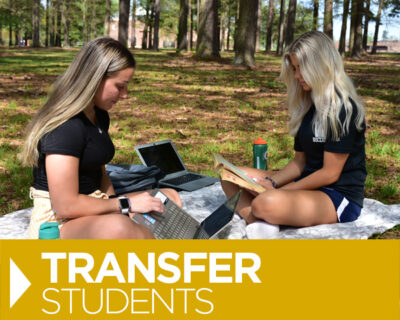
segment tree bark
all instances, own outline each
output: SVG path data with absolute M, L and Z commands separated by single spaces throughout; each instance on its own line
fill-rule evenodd
M 260 42 L 261 38 L 260 34 L 261 24 L 262 1 L 260 0 L 258 2 L 257 19 L 256 39 L 256 52 L 260 51 Z
M 122 43 L 123 45 L 127 46 L 128 36 L 129 19 L 129 15 L 130 1 L 128 0 L 119 0 L 119 13 L 118 34 L 118 41 Z
M 153 48 L 153 31 L 154 13 L 154 1 L 156 0 L 151 0 L 150 11 L 149 29 L 148 36 L 148 48 L 151 49 Z
M 285 9 L 285 5 L 286 1 L 285 0 L 281 0 L 280 13 L 279 23 L 278 40 L 277 51 L 277 55 L 282 55 L 283 51 L 283 47 L 284 27 Z
M 49 43 L 49 2 L 51 1 L 47 0 L 46 1 L 46 20 L 45 33 L 46 37 L 45 42 L 45 46 L 48 47 Z
M 227 15 L 228 19 L 227 24 L 227 37 L 226 46 L 226 50 L 230 50 L 230 45 L 231 29 L 231 9 L 229 5 L 228 6 L 228 11 Z
M 351 56 L 357 58 L 361 57 L 362 51 L 362 21 L 363 5 L 363 1 L 359 0 L 355 0 L 354 2 L 355 6 L 353 7 L 352 8 L 352 19 L 354 19 L 354 41 L 351 52 Z
M 110 32 L 111 16 L 111 0 L 106 0 L 106 4 L 104 22 L 104 33 L 103 31 L 104 36 L 109 36 Z
M 149 17 L 149 13 L 150 9 L 149 0 L 147 0 L 146 5 L 146 10 L 145 8 L 146 13 L 145 18 L 145 24 L 143 30 L 142 45 L 142 49 L 147 49 L 148 31 Z
M 63 20 L 64 28 L 64 47 L 70 47 L 69 35 L 70 29 L 70 1 L 72 0 L 64 0 Z
M 256 44 L 257 24 L 257 20 L 258 4 L 259 0 L 240 0 L 240 11 L 239 16 L 238 29 L 236 33 L 235 42 L 236 43 L 235 56 L 232 64 L 239 65 L 244 65 L 250 67 L 255 66 L 255 52 Z
M 368 29 L 370 18 L 370 0 L 368 0 L 364 2 L 366 2 L 366 6 L 364 12 L 364 27 L 362 44 L 363 50 L 367 51 L 368 33 Z
M 371 51 L 371 54 L 376 54 L 377 50 L 377 43 L 379 31 L 379 29 L 381 18 L 381 14 L 384 0 L 379 0 L 379 3 L 377 15 L 375 20 L 376 20 L 374 37 L 373 44 Z
M 40 47 L 40 0 L 35 0 L 33 1 L 32 20 L 32 25 L 33 31 L 32 29 L 33 41 L 33 47 Z
M 196 50 L 196 54 L 201 57 L 219 57 L 219 43 L 218 20 L 218 0 L 203 0 L 200 5 L 200 16 L 198 32 L 198 36 Z
M 267 27 L 266 40 L 266 44 L 265 51 L 269 53 L 270 51 L 271 53 L 272 39 L 272 29 L 274 17 L 274 0 L 269 0 L 268 18 Z
M 314 6 L 313 15 L 313 19 L 312 30 L 317 30 L 318 28 L 318 23 L 319 7 L 319 0 L 314 0 Z
M 296 6 L 297 4 L 296 0 L 290 0 L 289 3 L 288 11 L 287 16 L 287 26 L 286 30 L 285 43 L 289 46 L 292 42 L 294 37 L 295 29 Z
M 135 48 L 136 44 L 136 0 L 133 0 L 132 3 L 132 11 L 131 15 L 132 19 L 131 24 L 131 48 Z
M 190 23 L 189 40 L 189 50 L 192 51 L 193 49 L 193 40 L 194 22 L 194 15 L 193 4 L 192 0 L 189 0 L 189 9 Z
M 343 5 L 342 25 L 341 30 L 341 34 L 339 42 L 339 52 L 340 52 L 342 56 L 344 56 L 346 49 L 346 43 L 347 23 L 349 11 L 349 8 L 350 0 L 344 0 Z
M 324 33 L 328 35 L 332 40 L 333 38 L 333 0 L 325 0 L 324 17 Z
M 188 14 L 188 0 L 180 0 L 180 8 L 179 19 L 178 32 L 178 36 L 177 51 L 179 52 L 185 50 L 187 50 L 188 46 L 187 38 Z
M 55 46 L 60 47 L 61 47 L 61 19 L 62 15 L 61 10 L 61 0 L 56 0 L 56 18 L 57 20 L 55 28 Z
M 161 5 L 160 0 L 155 0 L 155 6 L 154 10 L 155 14 L 154 19 L 154 34 L 153 49 L 154 51 L 158 51 L 159 49 L 159 29 L 160 15 Z
M 1 20 L 0 22 L 0 45 L 4 45 L 4 41 L 2 35 L 3 29 L 3 25 Z

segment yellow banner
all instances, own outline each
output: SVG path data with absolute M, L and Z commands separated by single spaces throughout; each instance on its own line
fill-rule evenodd
M 131 240 L 0 240 L 0 273 L 1 279 L 0 320 L 29 319 L 202 319 L 341 319 L 372 319 L 399 320 L 400 242 L 396 240 L 372 240 L 364 241 L 342 240 L 268 240 L 149 240 L 145 241 Z

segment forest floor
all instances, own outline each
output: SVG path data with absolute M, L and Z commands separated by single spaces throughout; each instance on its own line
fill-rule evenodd
M 231 65 L 233 52 L 222 53 L 221 59 L 200 60 L 191 54 L 177 54 L 172 51 L 157 52 L 134 50 L 138 68 L 129 87 L 129 97 L 119 102 L 111 111 L 111 122 L 110 133 L 117 149 L 112 163 L 141 163 L 133 149 L 134 145 L 165 139 L 172 139 L 189 170 L 216 176 L 212 169 L 212 152 L 220 153 L 228 160 L 238 165 L 252 166 L 252 142 L 260 136 L 268 141 L 268 169 L 277 169 L 287 164 L 293 155 L 293 138 L 288 135 L 288 113 L 285 106 L 285 86 L 279 81 L 280 59 L 274 55 L 256 54 L 257 67 L 253 70 Z M 66 68 L 77 53 L 77 49 L 17 49 L 0 49 L 0 215 L 20 209 L 33 206 L 28 194 L 32 179 L 31 169 L 21 167 L 17 155 L 23 141 L 24 128 L 35 113 L 44 103 L 52 83 Z M 366 106 L 367 118 L 366 148 L 368 177 L 366 183 L 366 197 L 376 199 L 387 204 L 400 203 L 400 54 L 379 54 L 374 56 L 365 55 L 360 59 L 345 58 L 345 66 Z M 399 226 L 376 238 L 400 239 Z

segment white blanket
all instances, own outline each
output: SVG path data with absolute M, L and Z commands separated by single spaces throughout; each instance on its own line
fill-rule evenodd
M 400 223 L 400 205 L 385 205 L 375 200 L 369 199 L 365 199 L 364 206 L 360 217 L 357 221 L 349 223 L 341 223 L 303 228 L 281 228 L 280 232 L 272 237 L 276 239 L 366 239 L 377 233 L 382 233 Z M 198 221 L 202 221 L 207 216 L 222 203 L 226 200 L 226 199 L 219 182 L 213 185 L 193 192 L 181 192 L 180 194 L 186 211 L 194 216 Z M 20 210 L 0 217 L 0 239 L 24 239 L 28 238 L 27 231 L 31 209 L 31 208 Z M 247 238 L 244 220 L 236 215 L 231 223 L 224 231 L 219 234 L 219 238 L 232 239 L 243 239 Z

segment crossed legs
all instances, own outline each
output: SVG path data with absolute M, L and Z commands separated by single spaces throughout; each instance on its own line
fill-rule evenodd
M 258 220 L 262 220 L 271 224 L 284 225 L 299 227 L 311 226 L 321 224 L 337 223 L 337 217 L 334 205 L 329 197 L 323 192 L 315 190 L 291 190 L 276 189 L 267 191 L 256 196 L 243 189 L 242 195 L 237 207 L 237 211 L 248 223 L 252 223 Z M 228 198 L 235 194 L 239 190 L 238 186 L 229 182 L 221 181 L 222 187 Z M 267 171 L 249 168 L 242 168 L 252 176 L 265 177 L 270 174 Z

